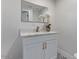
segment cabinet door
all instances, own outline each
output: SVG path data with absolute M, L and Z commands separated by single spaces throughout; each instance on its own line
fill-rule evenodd
M 35 43 L 33 44 L 33 43 L 26 46 L 26 44 L 23 49 L 23 59 L 42 59 L 42 43 Z
M 55 40 L 51 40 L 46 42 L 47 44 L 46 43 L 47 47 L 45 50 L 45 52 L 46 56 L 45 59 L 56 59 L 57 53 L 57 41 Z

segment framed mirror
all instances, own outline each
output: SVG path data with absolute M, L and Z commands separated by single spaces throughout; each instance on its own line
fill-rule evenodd
M 43 23 L 48 21 L 46 17 L 46 13 L 48 10 L 48 8 L 43 6 L 42 6 L 32 3 L 24 1 L 23 3 L 22 1 L 22 10 L 21 15 L 22 19 L 21 17 L 21 22 L 39 22 L 37 23 L 42 22 Z

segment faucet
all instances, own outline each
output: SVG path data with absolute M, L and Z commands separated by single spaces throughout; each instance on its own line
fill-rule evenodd
M 39 32 L 39 26 L 36 27 L 36 32 Z

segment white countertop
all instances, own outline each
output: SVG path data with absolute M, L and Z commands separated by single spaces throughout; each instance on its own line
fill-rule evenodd
M 56 34 L 56 32 L 55 31 L 52 31 L 48 32 L 34 32 L 30 33 L 26 32 L 22 33 L 24 32 L 21 32 L 20 35 L 22 37 L 28 36 L 27 37 L 31 36 L 35 36 L 44 35 L 52 34 Z

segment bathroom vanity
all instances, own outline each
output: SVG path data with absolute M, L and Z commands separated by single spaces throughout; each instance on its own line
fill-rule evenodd
M 56 32 L 38 32 L 34 33 L 21 33 L 22 44 L 23 50 L 23 59 L 56 59 L 57 55 L 57 43 L 56 36 Z
M 42 30 L 37 30 L 39 29 L 39 26 L 41 28 L 41 26 L 40 26 L 35 25 L 34 28 L 37 27 L 38 27 L 38 28 L 36 31 L 36 32 L 29 33 L 25 32 L 21 32 L 20 35 L 22 42 L 22 50 L 23 48 L 22 52 L 23 50 L 22 54 L 23 52 L 22 56 L 23 54 L 23 59 L 56 59 L 57 55 L 57 43 L 56 36 L 56 32 L 53 31 L 49 32 L 37 32 L 40 31 Z M 21 7 L 22 5 L 21 14 L 21 21 L 22 23 L 27 22 L 44 23 L 42 24 L 44 24 L 44 28 L 47 24 L 51 24 L 49 23 L 50 15 L 46 12 L 48 11 L 48 7 L 43 6 L 35 4 L 30 2 L 24 1 L 22 0 L 22 4 Z M 42 29 L 44 31 L 46 31 L 46 27 L 45 29 Z

